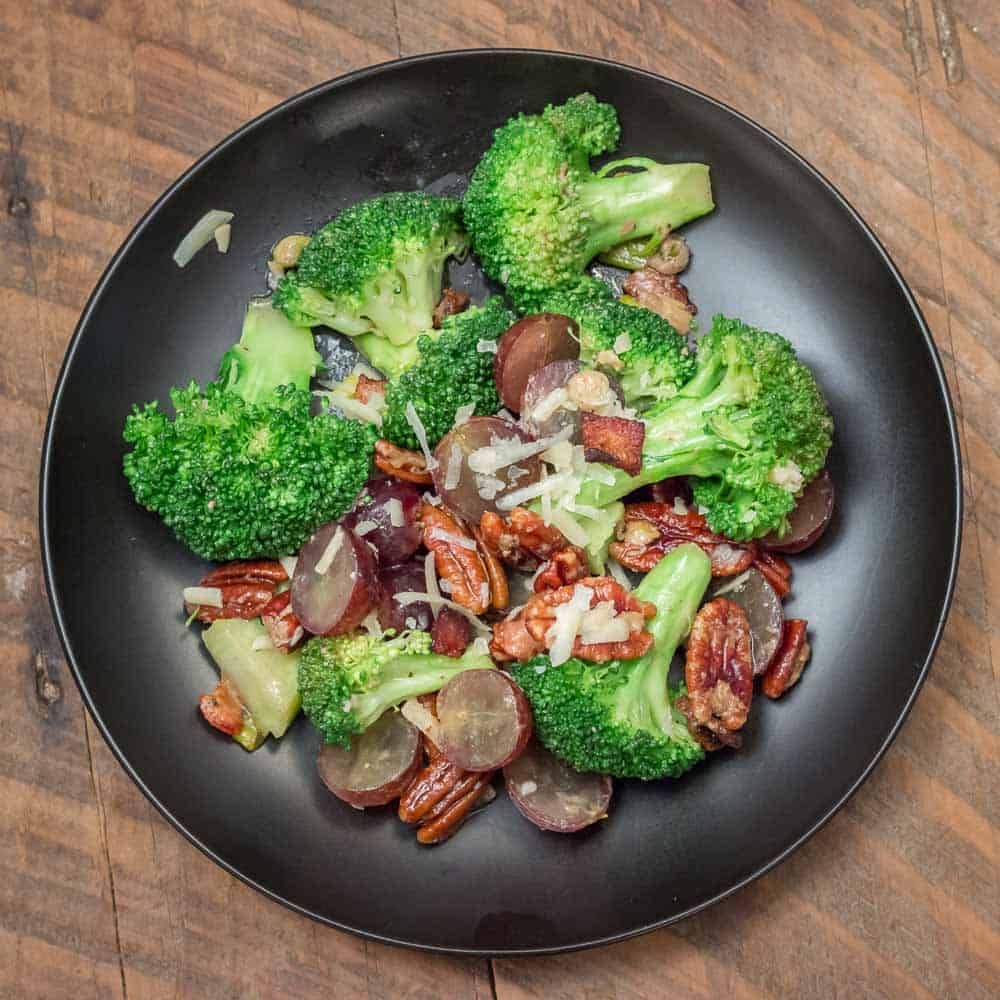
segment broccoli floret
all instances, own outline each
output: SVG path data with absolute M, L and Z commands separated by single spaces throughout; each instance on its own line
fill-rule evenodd
M 644 413 L 645 432 L 642 472 L 633 478 L 620 470 L 608 470 L 611 483 L 593 477 L 584 482 L 577 500 L 582 504 L 601 507 L 641 486 L 674 476 L 689 475 L 707 479 L 695 486 L 695 499 L 705 510 L 711 530 L 742 542 L 783 528 L 801 490 L 822 468 L 832 441 L 833 421 L 812 372 L 798 358 L 790 343 L 783 337 L 716 315 L 712 328 L 698 346 L 695 375 L 676 395 Z
M 636 238 L 669 231 L 712 210 L 713 204 L 708 166 L 693 163 L 664 165 L 643 157 L 632 157 L 609 163 L 595 174 L 590 171 L 589 158 L 617 147 L 620 131 L 615 108 L 583 93 L 560 106 L 548 106 L 541 115 L 518 115 L 495 132 L 493 143 L 478 163 L 463 203 L 465 222 L 486 273 L 506 284 L 508 292 L 520 308 L 535 310 L 540 292 L 572 281 L 593 257 L 629 236 Z M 630 172 L 618 174 L 623 168 L 637 168 Z
M 673 396 L 694 374 L 696 363 L 687 346 L 687 341 L 664 319 L 650 310 L 616 301 L 605 284 L 589 277 L 582 277 L 572 284 L 549 294 L 542 299 L 542 310 L 568 315 L 576 321 L 580 329 L 580 359 L 586 364 L 599 364 L 596 357 L 603 351 L 614 352 L 622 363 L 622 368 L 607 368 L 620 382 L 627 405 L 643 410 L 658 401 Z M 628 348 L 615 350 L 615 344 L 621 344 L 624 335 Z
M 425 632 L 405 632 L 397 638 L 391 638 L 355 633 L 333 637 L 315 637 L 305 644 L 299 657 L 298 680 L 303 710 L 325 741 L 349 748 L 352 736 L 362 733 L 388 709 L 409 698 L 438 691 L 451 677 L 469 668 L 489 669 L 494 667 L 489 657 L 469 651 L 457 658 L 431 653 L 431 635 Z
M 276 388 L 268 401 L 252 404 L 217 383 L 209 384 L 203 392 L 195 382 L 170 394 L 177 414 L 172 421 L 155 402 L 135 407 L 125 423 L 124 438 L 134 449 L 124 456 L 124 470 L 138 503 L 161 516 L 186 546 L 205 559 L 218 561 L 279 555 L 297 551 L 317 527 L 342 515 L 349 508 L 369 475 L 376 433 L 371 426 L 329 414 L 311 417 L 311 393 L 291 385 Z
M 308 389 L 311 377 L 322 364 L 322 359 L 316 350 L 310 330 L 293 324 L 281 313 L 273 308 L 269 300 L 251 301 L 246 314 L 240 340 L 222 358 L 217 379 L 228 391 L 236 393 L 249 403 L 258 403 L 270 398 L 278 385 L 293 385 L 301 389 Z
M 402 447 L 418 449 L 420 445 L 406 417 L 407 404 L 412 403 L 425 429 L 431 448 L 454 426 L 456 409 L 473 403 L 475 415 L 493 415 L 501 408 L 493 372 L 494 352 L 478 349 L 481 342 L 495 343 L 517 319 L 499 297 L 492 297 L 484 305 L 444 319 L 441 329 L 423 335 L 417 340 L 418 360 L 400 376 L 388 384 L 382 432 L 384 437 Z
M 283 276 L 274 294 L 275 305 L 295 324 L 306 326 L 325 325 L 351 336 L 369 334 L 389 341 L 393 348 L 405 349 L 412 345 L 419 333 L 432 327 L 433 310 L 440 298 L 445 260 L 450 256 L 464 254 L 469 243 L 461 227 L 460 202 L 419 192 L 386 194 L 352 206 L 317 231 L 302 251 L 295 270 Z M 398 373 L 412 358 L 412 353 L 387 350 L 381 356 L 379 365 L 389 377 Z M 361 344 L 371 347 L 372 337 Z
M 690 734 L 683 716 L 673 705 L 679 692 L 668 689 L 668 674 L 675 651 L 689 630 L 711 576 L 710 559 L 696 545 L 686 544 L 673 549 L 646 576 L 634 592 L 639 599 L 656 604 L 656 615 L 646 626 L 655 639 L 651 651 L 639 659 L 596 664 L 574 658 L 555 668 L 547 656 L 538 656 L 511 671 L 532 704 L 536 734 L 544 745 L 577 769 L 646 780 L 680 776 L 703 758 L 704 752 Z

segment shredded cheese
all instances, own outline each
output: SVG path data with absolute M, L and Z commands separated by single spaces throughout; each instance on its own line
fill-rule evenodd
M 454 422 L 454 426 L 459 426 L 467 422 L 473 415 L 475 411 L 475 403 L 469 403 L 458 407 L 455 414 Z
M 627 590 L 632 590 L 632 583 L 627 575 L 623 566 L 615 560 L 609 559 L 607 565 L 610 575 L 621 585 Z
M 529 415 L 531 420 L 540 423 L 551 417 L 555 412 L 567 402 L 568 398 L 567 390 L 562 386 L 553 390 L 541 399 L 531 410 Z
M 549 645 L 549 658 L 554 667 L 560 665 L 570 659 L 574 643 L 581 626 L 583 615 L 589 609 L 594 590 L 577 583 L 569 601 L 554 608 L 554 623 L 546 632 L 546 641 Z
M 378 526 L 376 522 L 368 520 L 364 520 L 356 523 L 354 527 L 354 533 L 359 536 L 363 537 L 373 531 L 377 530 Z
M 673 502 L 673 512 L 679 515 L 685 515 L 689 512 L 689 508 L 683 498 L 679 496 L 675 496 Z
M 401 501 L 396 497 L 391 497 L 385 504 L 385 508 L 389 516 L 391 527 L 403 527 L 406 523 Z
M 223 598 L 221 588 L 196 586 L 183 589 L 183 599 L 185 604 L 219 608 L 223 608 Z
M 561 441 L 547 449 L 541 456 L 542 460 L 550 464 L 557 469 L 564 469 L 569 468 L 573 465 L 574 455 L 574 446 L 568 441 Z
M 251 647 L 253 651 L 262 651 L 274 648 L 273 644 L 268 636 L 259 636 L 253 640 Z
M 556 475 L 547 477 L 536 482 L 507 493 L 497 501 L 496 505 L 501 510 L 510 510 L 527 502 L 534 498 L 549 495 L 570 478 L 570 472 L 563 472 Z
M 434 458 L 429 448 L 426 431 L 412 402 L 407 402 L 404 414 L 406 420 L 412 429 L 419 443 L 425 458 L 427 471 L 432 471 L 438 467 L 438 463 Z
M 228 223 L 223 223 L 214 230 L 213 235 L 219 252 L 223 254 L 227 253 L 230 246 L 231 238 L 231 225 Z
M 428 552 L 425 558 L 424 565 L 426 596 L 430 599 L 440 599 L 440 591 L 438 587 L 438 583 L 436 570 L 435 557 L 433 552 Z M 438 609 L 428 600 L 433 615 L 436 619 Z
M 440 528 L 432 528 L 427 534 L 427 538 L 431 540 L 438 540 L 473 551 L 477 549 L 476 543 L 473 539 L 452 533 Z
M 426 706 L 421 703 L 416 697 L 405 700 L 401 708 L 401 715 L 436 744 L 439 742 L 439 722 Z
M 589 540 L 587 533 L 569 513 L 556 507 L 550 512 L 549 523 L 558 528 L 571 543 L 584 548 Z
M 461 447 L 457 442 L 451 444 L 450 448 L 446 473 L 443 486 L 445 490 L 455 490 L 458 486 L 461 480 L 463 461 L 463 455 Z
M 477 492 L 481 499 L 492 501 L 505 486 L 504 481 L 494 476 L 475 472 L 474 477 L 476 484 Z
M 489 353 L 496 354 L 498 349 L 497 340 L 490 340 L 482 339 L 477 342 L 476 349 L 478 353 Z
M 339 389 L 335 388 L 324 392 L 315 391 L 315 395 L 320 395 L 327 399 L 330 404 L 338 409 L 347 417 L 361 420 L 379 427 L 382 426 L 383 419 L 379 408 L 369 403 L 364 403 L 348 395 Z
M 297 557 L 289 555 L 279 557 L 279 562 L 290 579 L 294 574 L 297 563 Z
M 731 579 L 714 591 L 712 596 L 716 597 L 739 590 L 742 588 L 749 578 L 751 572 L 749 569 Z
M 530 470 L 516 465 L 510 465 L 507 470 L 507 480 L 509 484 L 514 485 L 520 479 L 529 474 Z
M 477 636 L 473 641 L 472 646 L 475 652 L 480 655 L 489 655 L 489 640 L 484 637 L 486 636 Z
M 328 572 L 335 558 L 343 544 L 345 533 L 338 525 L 326 547 L 320 557 L 317 561 L 314 568 L 315 573 L 322 576 Z

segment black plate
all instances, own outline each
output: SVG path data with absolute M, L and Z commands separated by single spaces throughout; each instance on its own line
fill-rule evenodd
M 756 124 L 703 95 L 650 74 L 591 59 L 518 50 L 424 56 L 355 73 L 291 100 L 249 124 L 209 153 L 158 201 L 116 255 L 84 311 L 56 389 L 43 456 L 41 517 L 46 573 L 56 622 L 85 703 L 124 767 L 168 820 L 219 864 L 274 898 L 324 922 L 389 942 L 460 952 L 503 954 L 562 950 L 611 941 L 679 919 L 731 892 L 774 865 L 822 825 L 865 778 L 898 729 L 928 669 L 948 608 L 960 539 L 960 469 L 954 417 L 937 353 L 913 297 L 878 241 L 842 197 L 803 160 Z M 834 523 L 820 545 L 796 559 L 793 614 L 809 618 L 815 656 L 801 684 L 780 703 L 756 703 L 741 754 L 722 753 L 678 783 L 618 783 L 609 821 L 575 837 L 541 833 L 502 797 L 443 848 L 423 849 L 388 809 L 357 813 L 326 793 L 315 772 L 316 737 L 305 722 L 251 756 L 207 728 L 196 712 L 197 695 L 213 686 L 215 674 L 194 630 L 184 630 L 179 595 L 204 569 L 153 516 L 135 507 L 121 472 L 121 425 L 133 401 L 164 397 L 171 384 L 213 377 L 220 353 L 237 338 L 245 301 L 264 288 L 263 266 L 275 237 L 314 226 L 357 199 L 392 189 L 460 184 L 500 123 L 514 112 L 541 108 L 585 89 L 618 106 L 624 125 L 622 153 L 710 163 L 719 209 L 687 230 L 695 259 L 686 279 L 704 318 L 719 310 L 788 335 L 820 377 L 838 424 L 831 464 L 840 500 Z M 183 271 L 170 257 L 185 230 L 209 207 L 236 212 L 228 257 L 207 248 Z

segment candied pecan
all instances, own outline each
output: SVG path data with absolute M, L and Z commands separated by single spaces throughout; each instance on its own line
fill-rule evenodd
M 781 645 L 764 675 L 761 689 L 767 697 L 774 699 L 778 698 L 798 681 L 811 655 L 811 647 L 806 637 L 807 621 L 802 619 L 785 619 Z
M 483 512 L 479 527 L 483 543 L 507 565 L 515 569 L 530 571 L 536 570 L 539 564 L 550 559 L 556 553 L 570 545 L 560 530 L 547 524 L 540 515 L 521 507 L 515 507 L 505 519 L 495 512 Z
M 611 416 L 603 416 L 582 410 L 581 415 L 581 429 L 586 461 L 604 463 L 621 469 L 634 476 L 641 472 L 645 426 L 643 421 Z
M 647 573 L 670 550 L 684 542 L 694 542 L 712 559 L 712 576 L 729 576 L 741 573 L 751 565 L 758 550 L 756 543 L 739 544 L 711 532 L 704 517 L 693 508 L 681 513 L 673 505 L 654 502 L 627 504 L 619 540 L 611 544 L 610 553 L 618 562 L 630 569 Z
M 790 565 L 783 557 L 765 550 L 758 550 L 754 557 L 754 566 L 767 580 L 780 598 L 785 598 L 789 593 L 791 589 L 790 579 L 792 570 Z
M 697 308 L 691 303 L 687 289 L 675 275 L 665 275 L 653 268 L 646 267 L 629 275 L 623 285 L 623 292 L 632 297 L 642 306 L 660 315 L 680 334 L 686 335 L 690 330 L 692 316 L 697 313 Z
M 361 373 L 358 378 L 352 397 L 366 404 L 371 401 L 373 396 L 379 396 L 384 397 L 388 380 L 382 379 L 373 379 Z
M 399 818 L 408 825 L 414 825 L 422 821 L 430 812 L 454 787 L 464 773 L 462 769 L 448 761 L 425 735 L 423 739 L 428 755 L 428 762 L 415 776 L 400 798 L 398 809 Z
M 244 724 L 243 706 L 234 688 L 228 680 L 222 678 L 212 693 L 201 696 L 198 707 L 206 721 L 215 728 L 229 735 L 234 735 L 242 729 Z
M 471 300 L 468 293 L 450 288 L 445 288 L 442 293 L 442 297 L 433 311 L 432 318 L 433 329 L 440 329 L 445 317 L 458 314 L 468 309 Z
M 427 468 L 425 457 L 419 452 L 402 448 L 384 439 L 378 439 L 375 444 L 374 463 L 382 471 L 396 478 L 417 484 L 428 485 L 432 483 L 432 477 Z
M 514 660 L 522 662 L 526 661 L 544 650 L 544 645 L 536 641 L 528 631 L 525 624 L 524 609 L 493 626 L 493 635 L 489 648 L 491 656 L 496 660 L 502 662 Z
M 200 587 L 217 588 L 221 591 L 222 607 L 198 606 L 186 601 L 185 606 L 188 614 L 196 613 L 197 620 L 208 623 L 220 619 L 250 619 L 260 616 L 274 596 L 277 584 L 288 580 L 287 573 L 278 561 L 235 561 L 216 567 L 199 582 Z
M 491 593 L 488 573 L 475 541 L 472 536 L 458 520 L 445 510 L 425 502 L 421 505 L 420 518 L 423 528 L 423 543 L 434 555 L 435 568 L 439 577 L 444 579 L 451 587 L 451 599 L 479 616 L 490 606 Z
M 554 554 L 534 578 L 533 588 L 535 592 L 555 589 L 575 583 L 588 575 L 589 567 L 586 553 L 578 547 L 572 545 Z
M 643 655 L 653 645 L 653 637 L 643 629 L 643 622 L 656 614 L 655 604 L 639 600 L 611 577 L 585 577 L 572 585 L 537 593 L 530 598 L 524 609 L 525 629 L 536 642 L 545 644 L 545 648 L 550 648 L 549 632 L 556 620 L 555 609 L 571 600 L 578 587 L 585 587 L 592 591 L 590 598 L 590 609 L 603 602 L 610 601 L 617 615 L 629 614 L 630 635 L 626 640 L 584 644 L 579 634 L 574 641 L 571 655 L 594 662 L 607 662 L 614 659 L 629 659 Z
M 417 842 L 426 845 L 439 844 L 451 837 L 482 797 L 489 786 L 495 772 L 482 772 L 468 775 L 455 789 L 433 812 L 420 826 L 417 832 Z
M 431 630 L 432 640 L 432 652 L 452 657 L 460 657 L 466 650 L 471 640 L 470 621 L 451 608 L 445 607 L 440 610 Z
M 503 611 L 509 606 L 509 588 L 505 572 L 497 556 L 486 543 L 479 528 L 472 527 L 471 530 L 477 544 L 477 548 L 487 572 L 490 587 L 491 603 L 494 608 Z
M 302 624 L 291 608 L 291 591 L 287 590 L 275 595 L 261 614 L 261 619 L 275 648 L 282 652 L 289 652 L 301 642 L 305 634 Z
M 717 598 L 702 607 L 695 618 L 688 642 L 685 671 L 686 697 L 678 700 L 678 706 L 687 717 L 690 731 L 706 749 L 716 749 L 715 743 L 733 745 L 729 737 L 746 723 L 753 692 L 753 671 L 749 623 L 742 608 L 725 598 Z

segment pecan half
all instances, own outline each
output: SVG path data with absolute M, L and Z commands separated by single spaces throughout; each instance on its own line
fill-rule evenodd
M 715 750 L 724 745 L 738 746 L 740 742 L 732 737 L 746 722 L 753 693 L 753 672 L 749 623 L 742 608 L 725 598 L 717 598 L 702 607 L 695 618 L 688 642 L 685 671 L 687 695 L 678 699 L 677 706 L 687 717 L 689 730 L 706 750 Z
M 373 379 L 361 373 L 358 378 L 353 394 L 353 397 L 363 403 L 369 403 L 373 396 L 384 396 L 387 384 L 387 380 L 383 379 Z
M 642 463 L 642 447 L 646 428 L 642 421 L 610 416 L 603 416 L 583 410 L 580 414 L 582 438 L 586 461 L 604 463 L 621 469 L 634 476 L 640 474 Z
M 623 285 L 623 291 L 634 299 L 642 306 L 662 316 L 680 334 L 686 335 L 690 330 L 692 316 L 696 314 L 697 308 L 691 303 L 687 289 L 675 275 L 665 275 L 650 267 L 646 267 L 629 275 Z
M 433 311 L 432 318 L 433 329 L 440 329 L 445 317 L 458 314 L 468 309 L 471 301 L 468 293 L 450 288 L 445 288 L 442 293 L 442 297 Z
M 199 708 L 206 721 L 216 729 L 229 735 L 234 735 L 242 729 L 244 724 L 243 706 L 234 688 L 227 679 L 221 679 L 216 688 L 211 694 L 202 695 L 199 702 Z
M 741 573 L 751 565 L 758 550 L 756 543 L 739 544 L 711 532 L 704 517 L 693 508 L 681 513 L 672 505 L 653 501 L 626 505 L 624 518 L 620 531 L 620 539 L 610 545 L 610 554 L 621 564 L 634 571 L 647 572 L 668 552 L 682 543 L 691 542 L 698 545 L 712 560 L 712 576 L 729 576 Z
M 274 596 L 277 585 L 288 580 L 287 573 L 278 561 L 235 561 L 217 567 L 200 580 L 199 586 L 220 589 L 222 598 L 222 607 L 196 606 L 186 601 L 185 606 L 188 614 L 194 613 L 197 607 L 196 620 L 208 623 L 221 619 L 251 619 L 261 615 Z
M 451 599 L 478 616 L 490 607 L 491 593 L 488 573 L 474 538 L 458 520 L 445 510 L 424 502 L 420 510 L 420 519 L 423 529 L 423 544 L 433 553 L 437 574 L 451 586 Z
M 382 471 L 401 480 L 423 485 L 432 484 L 432 476 L 428 470 L 424 456 L 419 452 L 402 448 L 384 439 L 378 439 L 375 444 L 374 463 Z
M 556 553 L 543 566 L 534 579 L 533 588 L 535 592 L 560 588 L 584 579 L 590 572 L 586 553 L 577 546 L 570 545 Z
M 783 557 L 762 549 L 756 552 L 754 558 L 754 566 L 767 580 L 780 598 L 784 599 L 791 591 L 790 579 L 792 571 L 790 564 Z
M 800 619 L 785 619 L 781 645 L 764 675 L 762 683 L 762 692 L 769 698 L 776 699 L 797 683 L 811 655 L 811 648 L 806 636 L 807 621 Z
M 533 571 L 542 563 L 552 558 L 554 554 L 568 547 L 569 543 L 561 531 L 545 522 L 540 515 L 521 507 L 515 507 L 505 519 L 495 512 L 486 512 L 482 515 L 479 526 L 480 535 L 485 546 L 498 556 L 503 563 L 517 570 Z
M 499 662 L 515 661 L 524 662 L 546 649 L 544 644 L 536 641 L 526 627 L 523 608 L 517 613 L 494 625 L 489 650 L 492 657 Z
M 550 630 L 556 621 L 555 609 L 571 600 L 578 587 L 585 587 L 592 591 L 589 602 L 591 610 L 604 601 L 611 602 L 617 616 L 629 615 L 626 620 L 629 630 L 628 638 L 617 641 L 584 643 L 582 636 L 576 635 L 572 649 L 573 656 L 599 663 L 617 659 L 631 659 L 642 655 L 650 649 L 654 638 L 644 630 L 644 621 L 653 617 L 656 612 L 655 605 L 639 600 L 611 577 L 585 577 L 573 585 L 537 593 L 530 598 L 524 609 L 524 624 L 529 635 L 546 649 L 551 648 Z
M 305 634 L 302 624 L 291 608 L 291 591 L 287 590 L 274 596 L 261 614 L 261 619 L 275 648 L 282 652 L 289 652 L 301 642 Z
M 506 610 L 509 604 L 509 587 L 505 572 L 496 554 L 486 544 L 480 529 L 473 526 L 471 530 L 476 541 L 479 553 L 487 572 L 490 588 L 492 606 L 498 610 Z

